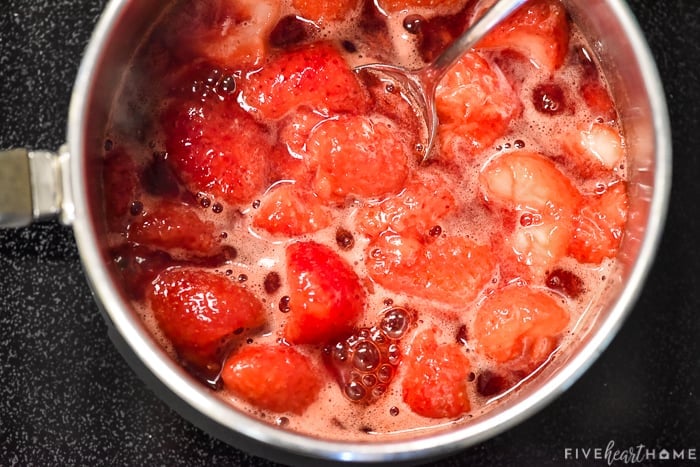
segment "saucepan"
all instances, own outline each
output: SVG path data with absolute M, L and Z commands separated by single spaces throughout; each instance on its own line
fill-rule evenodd
M 417 463 L 443 456 L 487 439 L 525 419 L 567 389 L 603 351 L 635 304 L 654 258 L 664 222 L 670 188 L 671 154 L 668 114 L 659 75 L 644 38 L 627 4 L 622 0 L 565 0 L 568 10 L 582 28 L 609 81 L 624 128 L 629 158 L 629 216 L 619 253 L 617 276 L 605 293 L 596 317 L 562 355 L 549 365 L 542 374 L 492 410 L 468 423 L 402 440 L 369 442 L 335 441 L 298 434 L 253 418 L 229 405 L 194 378 L 161 349 L 132 308 L 117 279 L 107 251 L 105 217 L 100 185 L 105 131 L 112 103 L 128 64 L 140 41 L 168 3 L 161 0 L 111 0 L 104 10 L 85 53 L 74 86 L 69 112 L 67 143 L 56 152 L 16 149 L 0 154 L 0 224 L 7 228 L 57 216 L 64 224 L 72 226 L 86 276 L 109 329 L 111 339 L 134 368 L 155 392 L 190 421 L 222 440 L 254 454 L 280 462 L 304 464 L 342 461 L 364 463 Z

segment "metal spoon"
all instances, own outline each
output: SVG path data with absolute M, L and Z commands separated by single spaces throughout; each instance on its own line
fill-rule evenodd
M 427 142 L 418 149 L 422 154 L 422 162 L 426 162 L 429 158 L 437 133 L 439 123 L 436 110 L 435 99 L 435 92 L 438 84 L 449 68 L 477 43 L 482 38 L 496 26 L 528 0 L 497 0 L 487 11 L 484 15 L 453 42 L 434 60 L 429 64 L 417 70 L 410 70 L 404 67 L 380 63 L 372 63 L 359 66 L 354 69 L 355 73 L 366 72 L 373 73 L 381 78 L 382 75 L 402 88 L 406 97 L 415 108 L 427 131 Z

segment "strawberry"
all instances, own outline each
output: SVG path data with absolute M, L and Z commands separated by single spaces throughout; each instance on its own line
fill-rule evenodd
M 292 0 L 293 7 L 298 10 L 301 16 L 308 20 L 321 24 L 327 21 L 335 21 L 345 19 L 357 8 L 360 2 L 359 0 L 338 0 L 331 2 L 324 0 Z
M 418 297 L 455 305 L 464 305 L 473 300 L 493 276 L 495 264 L 490 247 L 462 237 L 440 236 L 426 244 L 409 235 L 401 235 L 387 232 L 369 244 L 365 261 L 370 278 L 389 290 L 411 294 Z
M 173 99 L 162 118 L 162 123 L 166 136 L 167 159 L 174 167 L 181 178 L 192 192 L 201 192 L 234 204 L 249 202 L 264 188 L 268 173 L 267 158 L 271 151 L 270 136 L 265 128 L 256 123 L 251 116 L 241 109 L 233 97 L 213 91 L 203 92 L 198 94 L 181 96 Z
M 579 92 L 587 106 L 591 112 L 593 118 L 601 118 L 605 121 L 609 122 L 615 120 L 617 115 L 612 99 L 606 88 L 602 85 L 600 79 L 592 81 L 584 81 L 579 87 Z
M 271 155 L 271 178 L 273 182 L 281 180 L 290 180 L 298 182 L 306 182 L 311 180 L 312 176 L 310 169 L 305 162 L 307 141 L 311 132 L 315 126 L 326 118 L 312 111 L 303 105 L 296 112 L 286 117 L 281 121 L 278 136 L 279 143 Z
M 407 183 L 405 188 L 398 195 L 390 197 L 376 204 L 365 206 L 358 211 L 357 222 L 359 230 L 369 237 L 375 237 L 387 229 L 400 233 L 409 231 L 421 236 L 430 234 L 431 229 L 435 228 L 443 218 L 455 209 L 455 201 L 445 179 L 438 177 L 420 177 Z
M 575 165 L 584 173 L 589 173 L 595 168 L 602 168 L 608 171 L 619 169 L 625 154 L 625 145 L 619 130 L 609 124 L 594 122 L 588 125 L 582 125 L 566 136 L 563 145 L 565 150 L 574 160 Z
M 323 383 L 318 371 L 310 359 L 289 346 L 277 345 L 246 345 L 227 358 L 221 373 L 224 387 L 247 402 L 260 409 L 279 413 L 288 412 L 301 415 L 317 398 Z
M 289 284 L 289 317 L 284 329 L 284 336 L 290 343 L 309 344 L 320 344 L 339 340 L 349 335 L 364 311 L 367 296 L 361 285 L 358 277 L 349 264 L 328 247 L 314 242 L 297 242 L 288 246 L 286 252 L 288 270 L 287 277 Z
M 477 343 L 477 351 L 499 363 L 508 362 L 515 368 L 531 371 L 544 362 L 555 348 L 562 333 L 569 323 L 569 314 L 559 300 L 546 292 L 525 286 L 512 285 L 498 290 L 484 300 L 478 309 L 470 334 Z
M 307 143 L 308 163 L 315 168 L 314 191 L 321 199 L 342 202 L 349 196 L 355 196 L 363 198 L 375 198 L 397 193 L 401 190 L 408 175 L 408 153 L 405 145 L 391 125 L 382 121 L 376 121 L 364 116 L 342 116 L 335 119 L 329 119 L 320 124 L 312 131 Z
M 522 104 L 506 79 L 496 66 L 492 66 L 477 53 L 473 52 L 464 55 L 447 73 L 438 86 L 436 92 L 436 104 L 440 125 L 439 132 L 442 148 L 449 159 L 454 159 L 460 153 L 471 155 L 493 143 L 496 139 L 504 134 L 511 120 L 521 112 Z
M 273 235 L 283 235 L 289 237 L 297 236 L 317 231 L 330 225 L 332 218 L 327 208 L 323 206 L 315 195 L 297 187 L 293 184 L 276 184 L 262 199 L 259 208 L 254 212 L 253 225 L 256 229 L 264 230 Z
M 192 61 L 195 57 L 204 58 L 208 61 L 224 65 L 248 68 L 261 65 L 267 54 L 267 38 L 280 16 L 280 2 L 273 0 L 198 0 L 164 22 L 166 26 L 164 47 L 184 63 Z
M 509 235 L 504 239 L 505 256 L 514 256 L 523 270 L 519 273 L 530 279 L 538 280 L 560 259 L 565 256 L 573 231 L 572 220 L 582 201 L 582 197 L 569 178 L 557 168 L 553 161 L 541 154 L 529 151 L 519 150 L 502 154 L 489 162 L 482 170 L 479 179 L 482 193 L 487 203 L 506 213 L 505 219 L 515 217 L 515 221 Z
M 301 105 L 306 105 L 312 110 L 326 115 L 339 112 L 360 112 L 367 107 L 367 98 L 355 75 L 338 51 L 329 43 L 321 42 L 295 48 L 273 57 L 264 68 L 249 74 L 241 83 L 240 100 L 249 108 L 263 119 L 277 120 L 294 111 Z
M 468 382 L 470 378 L 471 364 L 462 347 L 455 343 L 439 344 L 436 337 L 440 332 L 434 328 L 421 332 L 414 340 L 405 362 L 406 368 L 402 383 L 402 396 L 404 401 L 415 413 L 424 417 L 437 418 L 455 418 L 468 412 L 471 407 L 468 394 Z
M 135 200 L 136 186 L 138 182 L 138 178 L 135 164 L 130 154 L 123 150 L 115 149 L 107 155 L 104 164 L 103 178 L 105 199 L 104 204 L 108 226 L 111 230 L 121 232 L 128 220 L 131 205 Z
M 476 47 L 486 49 L 497 49 L 506 48 L 513 49 L 521 53 L 536 66 L 550 73 L 562 66 L 568 52 L 569 28 L 566 10 L 559 0 L 534 0 L 524 5 L 482 39 Z
M 201 269 L 191 268 L 171 267 L 161 272 L 153 282 L 148 295 L 153 313 L 162 331 L 171 342 L 182 359 L 195 366 L 211 369 L 218 363 L 219 357 L 228 340 L 236 333 L 248 328 L 258 328 L 266 322 L 265 312 L 261 303 L 253 294 L 222 275 Z
M 213 222 L 202 220 L 193 207 L 173 202 L 162 202 L 148 208 L 137 217 L 133 218 L 126 231 L 126 237 L 130 242 L 145 245 L 172 253 L 184 252 L 200 256 L 212 255 L 219 252 L 221 244 L 221 238 L 220 233 Z
M 607 187 L 606 191 L 599 195 L 589 195 L 577 217 L 573 237 L 569 245 L 568 253 L 580 262 L 599 264 L 606 258 L 614 258 L 617 253 L 624 231 L 628 210 L 627 188 L 625 182 L 618 182 Z

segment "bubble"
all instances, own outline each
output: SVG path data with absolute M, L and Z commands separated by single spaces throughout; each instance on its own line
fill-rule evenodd
M 399 363 L 401 355 L 400 354 L 400 350 L 397 344 L 391 344 L 388 348 L 388 360 L 392 365 L 396 365 Z
M 377 377 L 372 374 L 365 374 L 367 375 L 363 375 L 362 380 L 363 385 L 367 387 L 371 387 L 377 384 Z
M 354 238 L 351 232 L 341 227 L 336 232 L 336 242 L 341 249 L 345 250 L 349 250 L 353 248 L 354 244 Z
M 425 20 L 421 15 L 412 14 L 405 17 L 403 21 L 403 26 L 405 30 L 411 34 L 418 34 L 420 31 L 423 24 Z
M 287 417 L 281 416 L 283 417 L 279 417 L 276 421 L 276 425 L 282 427 L 289 425 L 289 420 Z
M 380 385 L 378 385 L 373 388 L 372 389 L 372 396 L 376 398 L 380 397 L 382 395 L 386 392 L 386 386 Z
M 380 382 L 384 383 L 388 383 L 392 379 L 393 373 L 393 369 L 389 364 L 384 364 L 380 366 L 377 372 L 377 378 Z
M 377 367 L 380 361 L 380 354 L 375 344 L 369 341 L 363 341 L 358 344 L 353 356 L 353 366 L 361 371 L 372 371 Z
M 290 305 L 290 297 L 288 296 L 282 296 L 279 302 L 279 310 L 284 313 L 288 313 L 291 310 Z
M 358 381 L 352 381 L 345 385 L 345 394 L 350 400 L 355 401 L 360 401 L 365 398 L 366 394 L 366 389 Z
M 133 217 L 134 216 L 141 214 L 143 210 L 143 203 L 139 201 L 135 201 L 131 203 L 130 208 L 130 213 Z
M 393 308 L 386 313 L 381 322 L 380 325 L 381 330 L 391 339 L 398 339 L 402 337 L 408 328 L 410 321 L 406 311 L 401 308 Z

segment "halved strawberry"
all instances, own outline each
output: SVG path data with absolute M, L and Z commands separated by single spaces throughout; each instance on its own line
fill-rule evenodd
M 625 145 L 620 131 L 610 124 L 594 122 L 587 125 L 582 125 L 566 136 L 563 145 L 568 154 L 574 158 L 574 162 L 584 173 L 588 173 L 592 169 L 601 167 L 607 170 L 617 170 L 624 159 L 625 153 Z
M 233 204 L 250 202 L 264 188 L 268 174 L 267 157 L 271 150 L 270 136 L 267 130 L 255 122 L 252 117 L 240 108 L 235 99 L 214 94 L 209 96 L 194 95 L 173 99 L 161 120 L 166 136 L 167 159 L 175 168 L 181 178 L 193 193 L 202 192 Z
M 259 208 L 254 212 L 253 225 L 256 229 L 262 229 L 274 235 L 283 235 L 289 237 L 296 236 L 317 231 L 330 225 L 332 217 L 329 211 L 314 194 L 289 183 L 282 183 L 272 187 L 270 191 L 262 198 Z
M 349 335 L 364 311 L 366 300 L 366 294 L 357 275 L 349 264 L 328 247 L 314 242 L 296 242 L 287 247 L 286 256 L 288 269 L 287 276 L 290 290 L 289 317 L 284 329 L 284 336 L 290 343 L 311 344 L 326 343 L 339 340 Z
M 614 258 L 617 253 L 623 235 L 628 212 L 627 185 L 621 181 L 607 187 L 606 191 L 599 195 L 589 195 L 577 217 L 573 237 L 569 245 L 568 253 L 580 262 L 599 264 L 606 258 Z
M 528 274 L 537 280 L 541 279 L 549 268 L 565 255 L 573 233 L 573 217 L 579 208 L 582 198 L 570 179 L 558 169 L 554 162 L 542 154 L 524 150 L 505 153 L 487 163 L 479 177 L 482 193 L 487 203 L 507 213 L 506 219 L 515 218 L 512 232 L 504 240 L 507 255 L 514 255 L 520 265 L 524 267 L 523 274 Z
M 342 116 L 335 119 L 329 119 L 319 124 L 311 133 L 307 143 L 308 163 L 316 169 L 313 185 L 314 192 L 322 199 L 343 202 L 349 195 L 364 198 L 375 198 L 397 193 L 401 190 L 408 175 L 408 152 L 405 144 L 396 130 L 391 124 L 380 121 L 375 121 L 365 116 Z
M 497 67 L 492 66 L 475 51 L 464 55 L 447 73 L 438 86 L 436 93 L 436 103 L 440 124 L 439 131 L 442 149 L 451 160 L 461 153 L 471 155 L 493 143 L 496 139 L 504 134 L 511 120 L 521 112 L 522 104 L 506 79 Z
M 480 48 L 493 49 L 508 48 L 513 49 L 521 53 L 536 66 L 541 68 L 550 73 L 559 68 L 563 63 L 568 52 L 569 28 L 566 10 L 560 0 L 534 0 L 527 3 L 483 38 L 476 47 Z
M 221 236 L 214 222 L 202 220 L 193 207 L 174 202 L 162 202 L 146 208 L 144 212 L 133 218 L 126 230 L 126 237 L 129 241 L 173 253 L 183 252 L 200 256 L 205 256 L 218 253 L 221 245 Z
M 318 370 L 311 360 L 291 347 L 282 345 L 246 345 L 234 353 L 226 360 L 221 375 L 225 388 L 254 406 L 261 409 L 281 413 L 288 412 L 301 415 L 317 398 L 323 382 Z
M 229 339 L 237 332 L 261 326 L 266 322 L 265 312 L 261 303 L 253 294 L 222 275 L 201 269 L 191 268 L 171 267 L 161 272 L 153 282 L 148 295 L 153 313 L 162 331 L 172 343 L 181 358 L 195 366 L 216 372 L 219 358 Z
M 331 2 L 324 0 L 292 0 L 292 5 L 299 11 L 300 15 L 306 19 L 323 24 L 325 21 L 335 21 L 344 19 L 348 17 L 354 9 L 358 7 L 360 0 L 338 0 Z
M 388 198 L 379 203 L 362 207 L 357 214 L 357 225 L 359 230 L 369 237 L 375 237 L 387 229 L 400 233 L 409 231 L 419 236 L 429 235 L 430 230 L 436 227 L 443 218 L 455 208 L 455 202 L 445 178 L 434 176 L 423 176 L 409 182 L 399 194 Z
M 251 111 L 260 115 L 262 119 L 279 119 L 303 105 L 326 115 L 339 112 L 360 112 L 367 107 L 367 98 L 355 75 L 334 46 L 324 42 L 299 47 L 285 52 L 275 57 L 260 70 L 250 74 L 242 81 L 240 99 Z
M 561 302 L 546 292 L 525 286 L 513 285 L 497 290 L 484 301 L 477 311 L 470 335 L 477 343 L 477 350 L 498 363 L 510 362 L 513 369 L 533 370 L 546 359 L 555 348 L 569 322 L 569 313 Z
M 471 371 L 471 364 L 464 351 L 463 347 L 454 343 L 438 343 L 436 336 L 440 333 L 437 329 L 431 328 L 419 334 L 414 340 L 404 364 L 406 369 L 402 382 L 402 396 L 404 401 L 413 411 L 419 415 L 432 418 L 454 418 L 466 413 L 471 409 L 468 393 L 468 383 Z
M 409 235 L 401 235 L 387 232 L 371 243 L 368 247 L 365 261 L 370 277 L 376 282 L 390 290 L 455 305 L 463 305 L 473 300 L 493 276 L 495 266 L 491 248 L 486 245 L 480 245 L 468 238 L 449 236 L 439 236 L 433 241 L 425 244 Z

